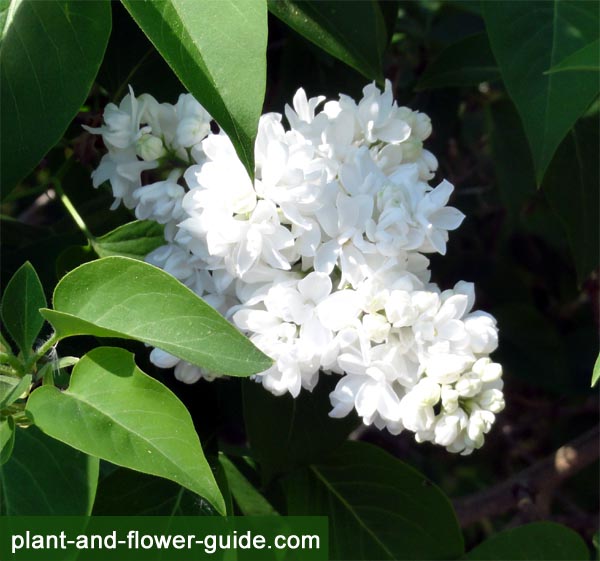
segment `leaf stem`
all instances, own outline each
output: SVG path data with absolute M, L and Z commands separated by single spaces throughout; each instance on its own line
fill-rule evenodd
M 54 185 L 55 190 L 58 195 L 61 202 L 73 220 L 88 240 L 90 242 L 94 240 L 94 237 L 89 230 L 83 219 L 74 206 L 71 201 L 62 188 L 61 182 L 59 180 L 55 180 Z
M 25 365 L 25 371 L 30 372 L 33 367 L 59 340 L 58 334 L 55 331 L 48 340 L 39 347 L 29 359 Z

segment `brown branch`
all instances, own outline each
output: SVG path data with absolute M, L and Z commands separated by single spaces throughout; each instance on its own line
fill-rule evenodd
M 577 473 L 597 459 L 600 452 L 599 441 L 600 427 L 595 427 L 540 461 L 493 487 L 466 497 L 455 500 L 454 504 L 461 527 L 465 527 L 483 518 L 500 515 L 513 509 L 530 510 L 532 506 L 542 517 L 548 514 L 554 491 L 561 482 Z

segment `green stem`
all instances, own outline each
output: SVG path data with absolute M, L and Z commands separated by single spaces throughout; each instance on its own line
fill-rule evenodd
M 58 195 L 61 202 L 73 220 L 85 236 L 90 242 L 94 240 L 94 237 L 89 230 L 83 219 L 74 206 L 62 188 L 62 186 L 59 180 L 55 180 L 54 185 L 55 190 Z
M 34 354 L 30 357 L 25 366 L 25 371 L 30 372 L 35 364 L 56 344 L 59 340 L 57 333 L 53 333 L 51 337 L 36 350 Z
M 67 195 L 62 187 L 62 179 L 72 166 L 73 162 L 73 157 L 69 156 L 64 163 L 59 169 L 51 181 L 58 196 L 61 202 L 75 223 L 88 240 L 90 242 L 94 241 L 94 237 L 89 230 L 83 219 Z

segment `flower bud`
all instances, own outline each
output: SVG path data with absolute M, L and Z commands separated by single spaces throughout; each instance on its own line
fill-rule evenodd
M 148 133 L 145 133 L 136 141 L 136 153 L 143 161 L 151 161 L 156 160 L 164 156 L 166 153 L 162 140 L 158 137 Z

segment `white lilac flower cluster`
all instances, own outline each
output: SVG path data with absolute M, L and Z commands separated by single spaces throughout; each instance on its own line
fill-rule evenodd
M 363 421 L 396 434 L 406 429 L 414 432 L 417 442 L 430 441 L 465 455 L 480 447 L 498 412 L 504 408 L 501 366 L 488 358 L 498 342 L 496 320 L 486 312 L 474 311 L 474 287 L 465 281 L 444 292 L 431 281 L 427 253 L 445 253 L 449 231 L 456 229 L 465 216 L 447 204 L 454 187 L 445 180 L 435 187 L 428 185 L 438 165 L 435 157 L 422 146 L 432 130 L 428 116 L 396 104 L 388 81 L 382 93 L 374 84 L 366 86 L 358 102 L 345 95 L 326 103 L 324 97 L 308 98 L 301 88 L 285 111 L 287 127 L 281 114 L 269 113 L 261 116 L 255 148 L 255 181 L 251 180 L 226 134 L 211 132 L 211 117 L 190 94 L 181 95 L 176 105 L 157 102 L 151 95 L 127 95 L 119 105 L 107 105 L 102 127 L 87 130 L 101 135 L 108 151 L 93 174 L 94 187 L 109 180 L 116 200 L 135 210 L 136 217 L 164 223 L 166 244 L 148 255 L 147 261 L 171 273 L 244 331 L 261 350 L 274 359 L 274 366 L 254 378 L 272 393 L 298 395 L 302 388 L 313 390 L 321 373 L 341 375 L 331 396 L 332 417 L 343 417 L 355 409 Z M 190 383 L 211 375 L 160 350 L 154 348 L 150 357 L 158 367 L 174 368 L 177 379 Z

